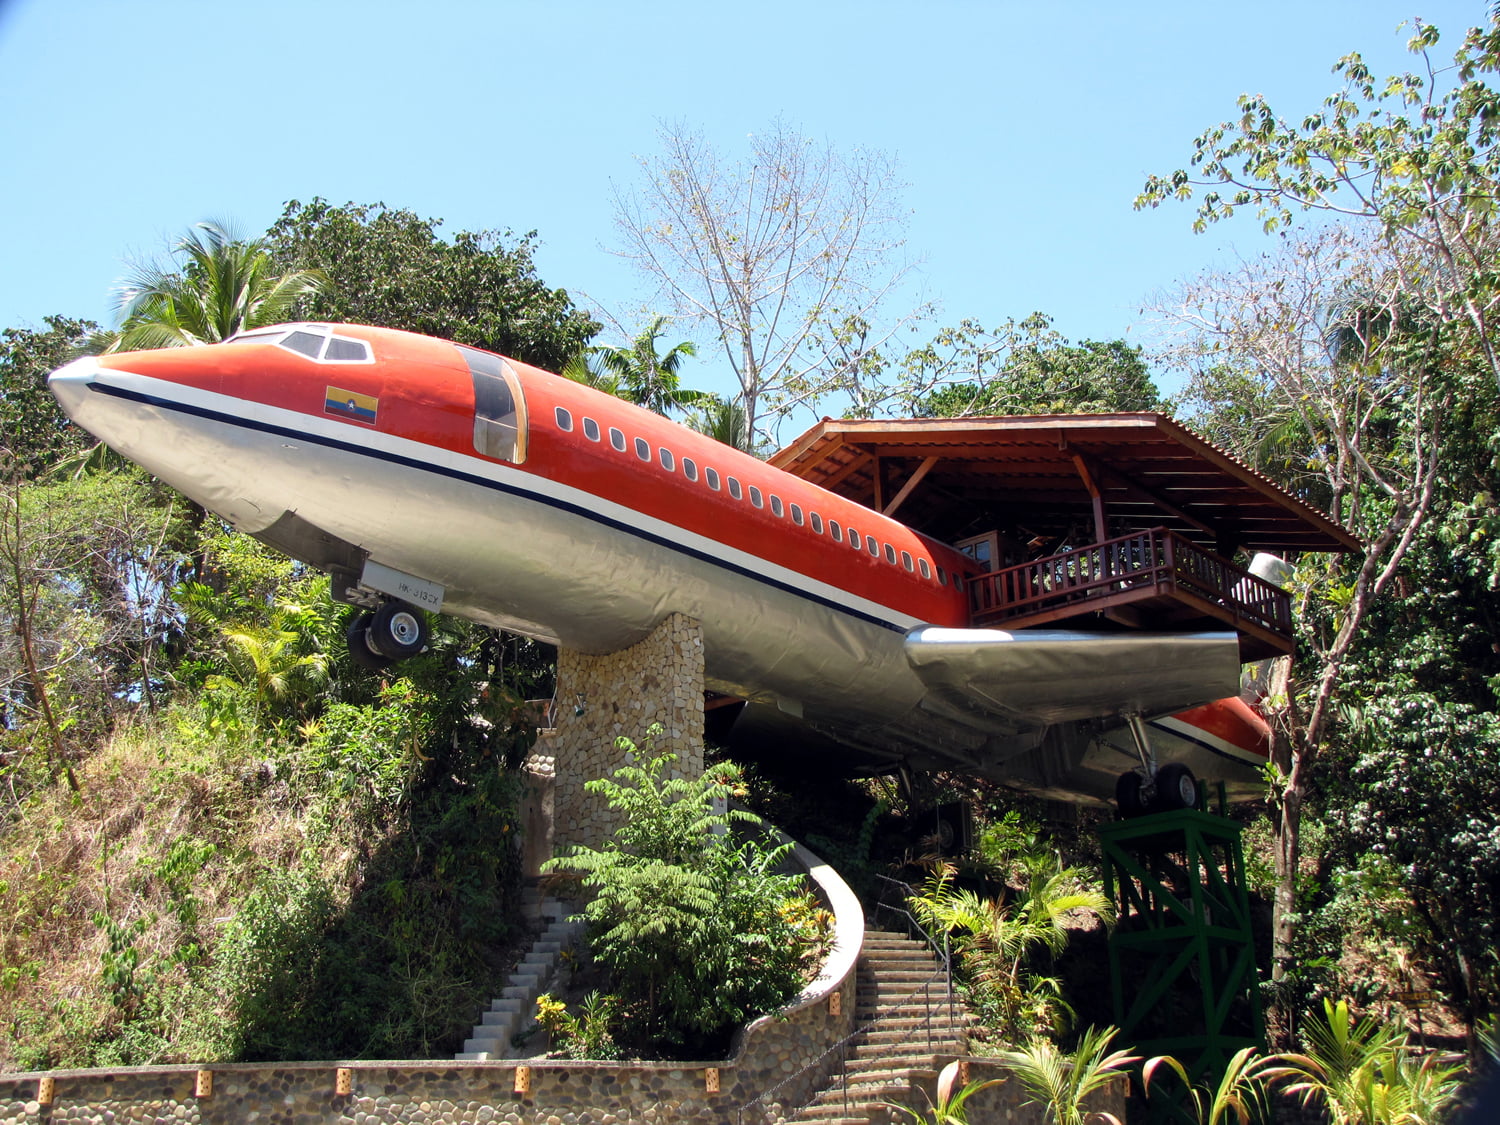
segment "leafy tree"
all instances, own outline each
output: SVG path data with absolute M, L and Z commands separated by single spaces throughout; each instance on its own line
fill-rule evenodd
M 56 316 L 45 317 L 46 331 L 9 327 L 0 334 L 0 450 L 10 456 L 10 468 L 30 478 L 92 444 L 92 440 L 66 417 L 47 388 L 47 375 L 76 356 L 98 326 L 92 322 Z
M 1469 29 L 1446 69 L 1431 56 L 1439 41 L 1439 29 L 1416 20 L 1408 46 L 1420 61 L 1420 71 L 1377 81 L 1357 52 L 1347 55 L 1334 66 L 1345 84 L 1298 124 L 1280 118 L 1262 95 L 1241 95 L 1238 119 L 1205 131 L 1196 140 L 1189 168 L 1149 178 L 1136 201 L 1137 208 L 1198 197 L 1196 230 L 1229 218 L 1242 208 L 1253 207 L 1268 231 L 1284 230 L 1300 213 L 1310 212 L 1371 225 L 1392 251 L 1403 296 L 1425 307 L 1436 323 L 1466 325 L 1493 380 L 1500 384 L 1500 344 L 1494 333 L 1500 281 L 1495 252 L 1497 232 L 1493 202 L 1500 187 L 1500 94 L 1486 82 L 1500 67 L 1500 26 L 1493 14 L 1486 27 Z
M 655 285 L 677 315 L 699 324 L 705 336 L 719 343 L 740 384 L 738 399 L 752 434 L 773 438 L 776 421 L 799 407 L 811 407 L 833 391 L 856 392 L 866 373 L 858 358 L 890 337 L 899 325 L 870 334 L 879 303 L 905 277 L 906 265 L 892 261 L 901 248 L 903 220 L 897 208 L 898 185 L 892 160 L 861 149 L 847 156 L 800 135 L 779 120 L 752 138 L 748 158 L 734 163 L 682 124 L 660 126 L 661 154 L 643 160 L 640 188 L 615 193 L 615 214 L 625 256 Z M 855 337 L 861 342 L 852 354 L 847 344 Z
M 180 269 L 172 270 L 151 264 L 137 271 L 121 290 L 122 323 L 118 331 L 97 338 L 107 351 L 125 351 L 216 343 L 240 331 L 286 320 L 297 301 L 315 292 L 324 284 L 324 275 L 313 269 L 279 271 L 264 239 L 241 239 L 226 225 L 204 221 L 176 243 L 173 253 L 182 259 Z
M 712 767 L 697 779 L 662 779 L 669 755 L 616 770 L 614 778 L 590 781 L 585 788 L 603 794 L 622 819 L 618 832 L 599 849 L 576 847 L 548 864 L 550 870 L 577 872 L 592 895 L 584 911 L 591 954 L 608 969 L 622 1005 L 621 1042 L 688 1053 L 720 1047 L 732 1028 L 781 1005 L 801 988 L 805 960 L 818 949 L 818 941 L 797 921 L 800 911 L 791 908 L 807 896 L 803 878 L 775 874 L 791 846 L 765 847 L 755 835 L 741 840 L 727 832 L 732 822 L 759 823 L 753 815 L 736 809 L 716 814 L 713 802 L 738 782 L 738 769 L 728 762 Z M 620 749 L 633 754 L 636 747 L 621 738 Z
M 1359 555 L 1306 557 L 1295 580 L 1302 658 L 1282 663 L 1267 702 L 1278 735 L 1273 750 L 1277 875 L 1273 976 L 1280 982 L 1287 974 L 1298 917 L 1296 895 L 1302 809 L 1312 789 L 1314 771 L 1333 725 L 1349 662 L 1366 629 L 1370 612 L 1396 581 L 1439 492 L 1456 415 L 1475 398 L 1473 368 L 1451 326 L 1434 323 L 1402 297 L 1399 272 L 1384 245 L 1335 229 L 1287 245 L 1279 255 L 1266 255 L 1228 274 L 1212 274 L 1187 282 L 1165 307 L 1181 332 L 1164 354 L 1189 372 L 1206 372 L 1213 382 L 1194 381 L 1188 396 L 1212 422 L 1220 404 L 1208 395 L 1226 383 L 1226 368 L 1240 378 L 1233 425 L 1219 429 L 1244 437 L 1262 451 L 1273 434 L 1284 461 L 1300 467 L 1288 484 L 1349 529 L 1363 546 Z M 1258 414 L 1253 427 L 1240 426 L 1246 409 Z
M 106 474 L 76 482 L 25 484 L 13 473 L 0 496 L 0 745 L 13 753 L 5 767 L 24 767 L 31 747 L 45 748 L 50 768 L 76 784 L 72 763 L 78 752 L 103 736 L 129 696 L 151 704 L 163 673 L 155 657 L 177 627 L 165 594 L 183 560 L 169 545 L 177 530 L 177 511 L 137 476 Z
M 574 306 L 565 289 L 548 289 L 537 274 L 533 260 L 536 232 L 516 238 L 508 231 L 459 232 L 450 242 L 438 235 L 441 220 L 423 219 L 409 210 L 388 208 L 383 204 L 334 206 L 318 197 L 306 203 L 291 200 L 269 233 L 270 246 L 284 266 L 320 270 L 329 283 L 299 303 L 299 315 L 309 319 L 379 325 L 440 337 L 492 351 L 557 372 L 599 331 L 599 324 Z
M 943 330 L 926 345 L 901 358 L 902 382 L 916 415 L 928 417 L 954 417 L 1062 413 L 1103 413 L 1158 410 L 1163 406 L 1139 349 L 1122 341 L 1083 341 L 1074 346 L 1051 327 L 1051 318 L 1036 313 L 1020 322 L 1009 322 L 991 331 L 971 319 Z

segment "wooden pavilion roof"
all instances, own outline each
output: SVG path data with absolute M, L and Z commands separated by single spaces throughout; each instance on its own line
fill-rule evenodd
M 771 464 L 894 517 L 940 539 L 956 540 L 999 513 L 1026 527 L 1086 515 L 1099 499 L 1110 522 L 1133 528 L 1164 526 L 1227 555 L 1238 549 L 1273 552 L 1359 550 L 1358 541 L 1341 525 L 1163 414 L 1131 413 L 946 419 L 823 420 L 770 458 Z

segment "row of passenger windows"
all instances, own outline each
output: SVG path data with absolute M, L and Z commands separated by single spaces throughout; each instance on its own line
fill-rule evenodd
M 743 500 L 747 491 L 750 504 L 759 510 L 768 507 L 775 517 L 784 518 L 789 514 L 794 525 L 809 527 L 814 534 L 824 534 L 825 522 L 817 512 L 806 512 L 796 503 L 785 504 L 776 494 L 765 495 L 754 484 L 745 489 L 734 476 L 722 477 L 713 467 L 700 467 L 692 458 L 675 456 L 667 447 L 657 447 L 656 458 L 663 469 L 671 473 L 679 468 L 685 478 L 692 483 L 701 479 L 711 491 L 725 489 L 734 500 Z M 835 542 L 846 543 L 855 551 L 862 550 L 893 565 L 899 564 L 908 572 L 919 572 L 925 580 L 934 580 L 933 567 L 926 558 L 917 557 L 868 535 L 862 536 L 855 527 L 842 527 L 838 521 L 826 520 L 827 533 Z M 607 434 L 609 446 L 622 454 L 632 449 L 639 460 L 649 463 L 654 459 L 651 444 L 639 436 L 630 441 L 619 428 L 610 427 Z M 582 433 L 591 442 L 602 442 L 605 436 L 596 420 L 586 416 L 581 419 Z M 951 584 L 957 589 L 963 589 L 963 578 L 957 573 L 950 575 L 940 566 L 936 566 L 936 580 L 941 586 Z M 574 420 L 567 408 L 555 407 L 557 426 L 564 432 L 574 432 Z

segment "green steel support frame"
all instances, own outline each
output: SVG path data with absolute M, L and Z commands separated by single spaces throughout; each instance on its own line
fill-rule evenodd
M 1181 1061 L 1194 1082 L 1216 1082 L 1234 1052 L 1245 1046 L 1264 1048 L 1264 1034 L 1239 825 L 1229 819 L 1196 810 L 1181 810 L 1114 822 L 1100 827 L 1106 890 L 1116 904 L 1118 919 L 1109 943 L 1114 1015 L 1123 1042 L 1144 1057 L 1170 1053 Z

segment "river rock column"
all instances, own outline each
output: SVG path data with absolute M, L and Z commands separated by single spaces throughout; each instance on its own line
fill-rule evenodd
M 557 849 L 570 845 L 598 847 L 617 829 L 617 816 L 602 796 L 584 791 L 586 781 L 609 776 L 623 765 L 634 764 L 615 743 L 622 735 L 640 747 L 639 764 L 669 751 L 677 756 L 667 772 L 672 776 L 698 777 L 704 769 L 703 730 L 704 661 L 701 629 L 698 621 L 676 613 L 669 615 L 644 641 L 614 653 L 593 656 L 559 647 L 554 727 L 550 750 L 555 759 L 553 844 Z M 662 731 L 648 743 L 646 734 L 653 724 L 660 724 Z

